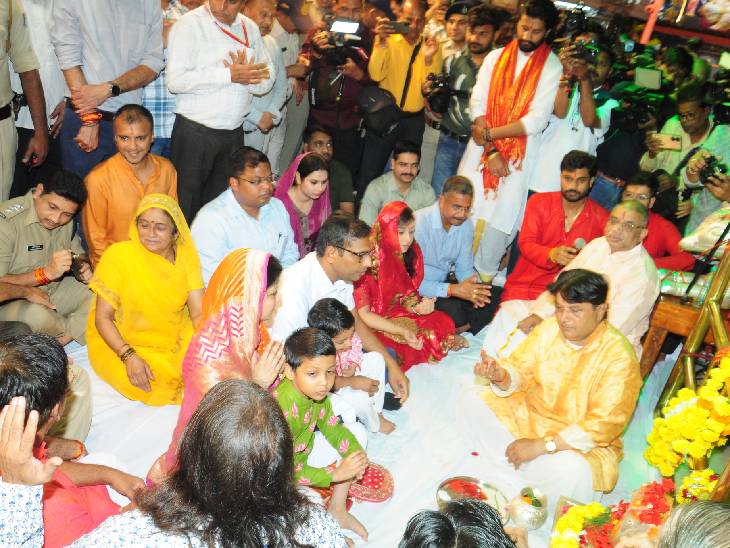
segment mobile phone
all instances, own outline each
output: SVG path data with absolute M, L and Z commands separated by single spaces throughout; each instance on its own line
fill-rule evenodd
M 331 32 L 346 34 L 353 34 L 357 33 L 359 27 L 359 23 L 354 21 L 341 19 L 337 19 L 332 22 L 330 29 Z
M 659 148 L 666 150 L 674 150 L 678 151 L 682 149 L 681 137 L 677 135 L 672 135 L 659 133 L 653 134 L 653 140 L 659 143 Z
M 407 34 L 410 29 L 410 24 L 407 22 L 391 21 L 391 25 L 393 29 L 395 34 Z
M 661 78 L 662 74 L 660 70 L 653 69 L 642 67 L 635 67 L 635 73 L 634 84 L 637 86 L 649 89 L 657 90 L 661 88 Z

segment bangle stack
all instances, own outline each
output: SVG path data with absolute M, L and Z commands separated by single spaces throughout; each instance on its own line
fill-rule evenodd
M 486 127 L 484 131 L 484 137 L 486 142 L 490 142 L 492 141 L 491 128 L 487 127 Z
M 102 114 L 96 110 L 92 112 L 88 113 L 81 116 L 82 126 L 94 126 L 98 124 L 102 119 Z
M 136 352 L 135 350 L 132 346 L 128 345 L 126 345 L 125 344 L 126 350 L 120 351 L 119 356 L 120 360 L 124 363 L 133 355 L 137 353 Z
M 48 285 L 52 281 L 48 277 L 46 273 L 44 268 L 40 267 L 33 271 L 36 282 L 40 286 Z

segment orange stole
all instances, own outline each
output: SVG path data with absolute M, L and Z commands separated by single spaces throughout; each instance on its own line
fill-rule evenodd
M 492 74 L 486 109 L 486 120 L 489 128 L 497 128 L 517 121 L 527 114 L 532 101 L 545 63 L 550 53 L 550 47 L 544 42 L 533 51 L 524 67 L 515 79 L 515 75 L 519 41 L 515 39 L 506 46 L 499 58 Z M 520 168 L 525 154 L 526 146 L 526 135 L 516 137 L 504 138 L 492 143 L 506 161 Z M 487 167 L 487 151 L 486 147 L 482 159 L 483 186 L 486 196 L 491 191 L 497 192 L 500 178 L 492 175 Z

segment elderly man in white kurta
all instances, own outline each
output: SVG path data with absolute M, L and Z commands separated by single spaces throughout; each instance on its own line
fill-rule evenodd
M 646 236 L 648 212 L 642 204 L 634 201 L 618 204 L 610 214 L 603 236 L 592 241 L 563 270 L 584 269 L 601 274 L 608 280 L 608 322 L 624 335 L 633 346 L 637 356 L 641 353 L 641 338 L 648 328 L 652 310 L 659 293 L 659 276 L 653 261 L 641 243 Z M 511 300 L 504 303 L 488 328 L 483 345 L 488 355 L 495 357 L 507 357 L 535 326 L 554 315 L 555 311 L 554 298 L 547 290 L 534 301 L 522 300 Z
M 550 0 L 530 0 L 522 8 L 517 27 L 517 38 L 505 47 L 490 52 L 480 68 L 469 106 L 473 123 L 473 131 L 457 173 L 470 178 L 476 189 L 484 188 L 484 192 L 475 192 L 474 212 L 477 223 L 477 238 L 482 234 L 475 258 L 475 266 L 485 281 L 491 279 L 497 271 L 504 252 L 513 239 L 521 224 L 527 197 L 529 177 L 536 160 L 539 144 L 533 141 L 546 127 L 552 111 L 562 69 L 562 65 L 558 57 L 550 51 L 544 39 L 557 22 L 557 11 Z

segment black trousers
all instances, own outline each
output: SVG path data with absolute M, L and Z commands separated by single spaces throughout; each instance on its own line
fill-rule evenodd
M 385 136 L 380 136 L 370 131 L 366 132 L 364 147 L 357 186 L 357 196 L 356 200 L 359 204 L 369 183 L 374 179 L 382 174 L 387 161 L 397 141 L 412 141 L 420 149 L 422 143 L 425 124 L 423 112 L 408 113 L 401 119 L 396 129 L 391 133 Z
M 328 126 L 323 126 L 331 133 L 333 141 L 333 158 L 347 167 L 352 177 L 352 182 L 357 182 L 362 158 L 364 140 L 360 133 L 359 128 L 340 128 Z
M 437 298 L 434 309 L 444 312 L 452 318 L 457 329 L 467 324 L 471 327 L 467 330 L 474 335 L 477 335 L 485 326 L 491 322 L 499 306 L 502 290 L 500 286 L 493 286 L 490 303 L 482 308 L 475 308 L 472 303 L 455 297 Z
M 18 146 L 16 156 L 14 177 L 10 192 L 10 198 L 18 197 L 27 193 L 32 187 L 46 179 L 56 171 L 61 169 L 61 155 L 59 139 L 49 138 L 49 150 L 45 162 L 39 166 L 29 169 L 28 165 L 22 163 L 22 159 L 27 149 L 28 144 L 30 140 L 34 135 L 34 131 L 26 128 L 17 128 L 18 140 Z
M 244 146 L 244 134 L 242 128 L 231 130 L 212 129 L 188 119 L 178 114 L 174 124 L 171 139 L 171 160 L 177 170 L 177 178 L 179 205 L 188 223 L 191 223 L 197 212 L 201 207 L 216 197 L 228 187 L 229 165 L 229 155 L 234 149 Z

